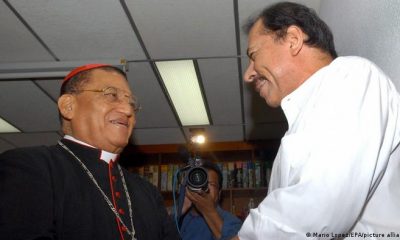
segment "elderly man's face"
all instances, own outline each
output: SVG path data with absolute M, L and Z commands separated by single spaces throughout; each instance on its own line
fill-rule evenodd
M 118 99 L 111 95 L 106 95 L 102 92 L 83 91 L 78 94 L 74 95 L 75 102 L 73 110 L 73 116 L 71 119 L 71 126 L 72 136 L 93 146 L 111 152 L 120 153 L 127 144 L 135 124 L 135 113 L 129 101 L 129 97 L 132 93 L 126 80 L 123 76 L 115 72 L 111 72 L 98 69 L 94 69 L 90 75 L 90 79 L 80 90 L 101 90 L 110 87 L 118 89 L 119 93 Z
M 245 82 L 254 84 L 255 89 L 266 102 L 269 105 L 273 107 L 278 107 L 284 97 L 294 90 L 296 86 L 291 85 L 290 73 L 291 69 L 290 44 L 285 40 L 277 41 L 272 33 L 268 34 L 264 32 L 264 28 L 261 20 L 258 20 L 252 28 L 249 34 L 248 43 L 248 55 L 250 59 L 249 65 L 244 75 Z

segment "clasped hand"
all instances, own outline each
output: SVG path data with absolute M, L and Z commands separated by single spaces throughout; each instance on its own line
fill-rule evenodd
M 202 190 L 198 192 L 191 191 L 188 189 L 186 189 L 185 197 L 183 206 L 182 210 L 182 214 L 185 214 L 193 205 L 201 214 L 208 213 L 214 211 L 216 211 L 216 204 L 214 200 L 209 192 L 202 191 Z

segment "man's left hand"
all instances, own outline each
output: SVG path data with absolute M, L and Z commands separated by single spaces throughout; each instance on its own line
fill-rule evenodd
M 211 195 L 206 192 L 202 191 L 198 192 L 194 192 L 187 189 L 186 193 L 186 197 L 194 204 L 198 211 L 202 213 L 204 216 L 204 213 L 209 213 L 215 211 L 216 211 L 216 204 L 213 199 Z

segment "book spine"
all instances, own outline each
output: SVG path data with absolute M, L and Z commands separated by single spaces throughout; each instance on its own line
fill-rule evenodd
M 261 187 L 262 176 L 261 175 L 261 165 L 259 161 L 256 161 L 255 164 L 255 187 L 257 188 Z
M 228 188 L 235 188 L 236 186 L 236 171 L 234 162 L 229 162 L 228 165 L 228 180 L 229 178 L 228 184 Z
M 228 165 L 227 163 L 223 163 L 222 170 L 223 180 L 222 185 L 222 189 L 227 189 L 228 187 L 228 183 L 229 179 L 228 174 L 229 176 L 228 171 Z
M 160 173 L 161 177 L 161 191 L 167 191 L 168 175 L 168 165 L 161 165 L 161 175 Z
M 249 176 L 248 169 L 248 162 L 244 162 L 242 163 L 243 171 L 243 188 L 248 188 L 249 186 L 249 179 L 248 174 Z
M 249 188 L 253 188 L 255 187 L 255 183 L 253 182 L 255 182 L 254 171 L 254 163 L 250 161 L 248 163 L 248 176 L 249 184 Z
M 151 166 L 153 167 L 153 177 L 152 181 L 153 185 L 157 187 L 158 189 L 159 185 L 159 167 L 160 166 L 156 165 Z
M 169 164 L 168 166 L 167 177 L 167 191 L 172 191 L 172 187 L 173 173 L 174 168 L 173 164 Z
M 236 168 L 236 187 L 239 188 L 243 188 L 243 173 L 242 162 L 238 161 L 239 162 L 235 162 Z

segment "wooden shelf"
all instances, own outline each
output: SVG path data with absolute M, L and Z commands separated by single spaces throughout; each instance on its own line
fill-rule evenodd
M 265 166 L 272 166 L 272 162 L 279 147 L 279 141 L 252 142 L 233 142 L 207 143 L 197 150 L 202 159 L 224 164 L 234 162 L 264 162 Z M 131 146 L 125 149 L 123 155 L 126 164 L 133 172 L 135 168 L 141 168 L 145 166 L 155 165 L 159 167 L 158 174 L 161 174 L 161 166 L 180 165 L 184 164 L 187 160 L 187 156 L 183 156 L 179 153 L 179 149 L 184 145 L 174 144 L 168 144 L 164 145 Z M 268 191 L 268 187 L 258 187 L 256 188 L 230 188 L 222 190 L 221 199 L 221 207 L 242 218 L 247 214 L 250 200 L 254 201 L 254 207 L 257 207 L 260 202 L 266 197 Z M 165 206 L 169 207 L 173 205 L 173 198 L 172 191 L 162 191 L 161 193 L 164 199 Z M 158 186 L 161 187 L 161 175 L 158 175 Z M 261 184 L 266 184 L 266 180 L 264 179 Z M 175 197 L 178 198 L 178 193 Z
M 232 213 L 242 219 L 244 219 L 247 215 L 248 210 L 248 206 L 250 199 L 253 199 L 255 208 L 266 196 L 268 191 L 268 187 L 263 187 L 259 188 L 235 188 L 227 189 L 223 190 L 221 198 L 221 206 Z
M 201 146 L 198 150 L 201 152 L 211 152 L 234 151 L 246 151 L 257 149 L 278 149 L 280 140 L 264 140 L 266 141 L 248 142 L 219 142 L 207 143 Z M 124 154 L 128 154 L 135 153 L 139 152 L 143 154 L 148 154 L 171 153 L 178 153 L 179 148 L 183 144 L 161 144 L 159 145 L 128 145 L 124 150 Z

